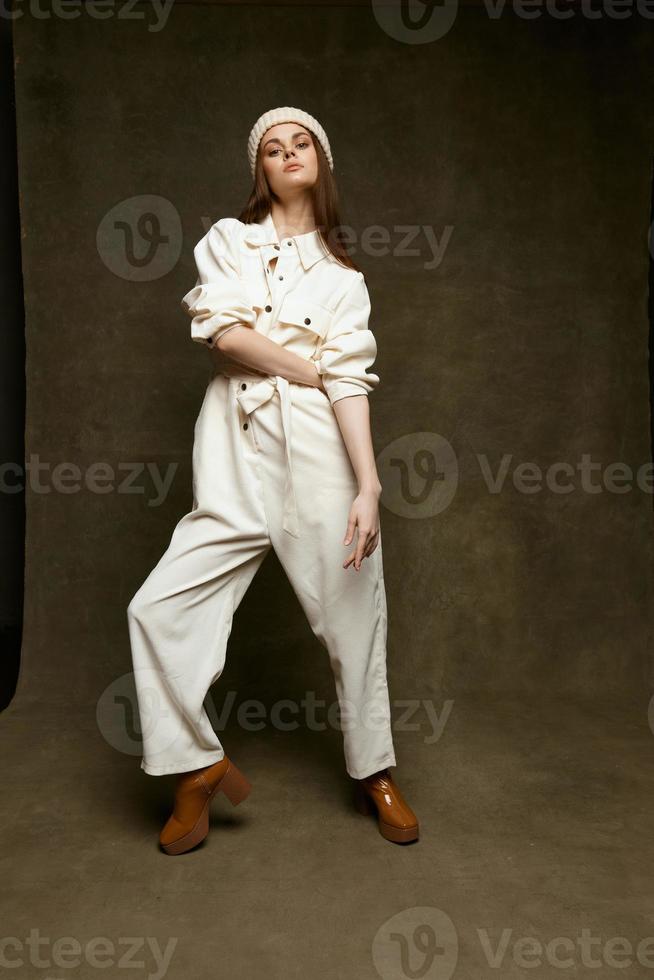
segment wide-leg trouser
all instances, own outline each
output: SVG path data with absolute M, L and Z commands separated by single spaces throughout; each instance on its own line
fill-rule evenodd
M 357 542 L 343 546 L 350 507 L 359 489 L 333 409 L 324 393 L 315 387 L 284 383 L 284 379 L 269 378 L 270 395 L 264 403 L 245 409 L 250 391 L 262 391 L 261 377 L 245 370 L 236 376 L 215 375 L 209 383 L 195 426 L 193 453 L 193 509 L 176 524 L 167 550 L 128 604 L 128 623 L 143 744 L 142 770 L 154 776 L 208 766 L 226 754 L 203 706 L 208 690 L 223 672 L 233 615 L 269 549 L 273 547 L 316 636 L 328 653 L 339 700 L 346 770 L 356 780 L 395 763 L 386 668 L 387 612 L 381 540 L 371 556 L 363 560 L 360 572 L 341 564 Z M 283 425 L 284 396 L 290 409 L 290 425 Z M 295 533 L 289 533 L 291 509 L 296 520 Z

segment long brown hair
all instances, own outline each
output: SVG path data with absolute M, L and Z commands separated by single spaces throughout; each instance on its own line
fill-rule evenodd
M 310 190 L 317 233 L 323 244 L 339 262 L 352 269 L 361 271 L 346 250 L 339 233 L 342 226 L 339 213 L 338 193 L 335 181 L 320 141 L 308 130 L 312 138 L 318 161 L 318 175 L 315 183 Z M 278 200 L 270 188 L 263 167 L 260 142 L 257 153 L 254 183 L 248 202 L 237 218 L 244 223 L 258 223 L 265 219 L 271 210 L 273 200 Z

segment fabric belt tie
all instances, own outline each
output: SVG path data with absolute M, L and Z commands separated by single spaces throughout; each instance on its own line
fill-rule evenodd
M 285 446 L 286 468 L 286 478 L 284 494 L 283 529 L 296 538 L 300 537 L 296 497 L 293 482 L 291 450 L 291 399 L 288 379 L 281 376 L 268 376 L 259 381 L 249 384 L 247 389 L 237 391 L 237 399 L 244 412 L 248 415 L 252 414 L 256 409 L 270 400 L 278 390 L 280 396 L 282 424 Z

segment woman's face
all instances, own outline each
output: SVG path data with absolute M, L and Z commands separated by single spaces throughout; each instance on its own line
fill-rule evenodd
M 281 200 L 292 191 L 306 190 L 315 184 L 318 174 L 318 161 L 313 139 L 307 130 L 299 123 L 290 122 L 278 124 L 270 128 L 263 136 L 260 145 L 260 151 L 263 169 L 271 189 Z

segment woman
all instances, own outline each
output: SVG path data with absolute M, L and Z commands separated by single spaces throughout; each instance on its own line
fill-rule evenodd
M 361 812 L 377 813 L 379 832 L 393 843 L 418 839 L 418 821 L 388 772 L 395 764 L 386 673 L 387 614 L 378 505 L 381 487 L 375 466 L 367 396 L 380 379 L 366 370 L 376 357 L 376 342 L 368 327 L 370 303 L 364 277 L 329 231 L 339 226 L 331 149 L 321 123 L 301 109 L 283 107 L 265 112 L 253 126 L 247 145 L 255 186 L 241 217 L 219 219 L 194 249 L 199 281 L 181 301 L 191 320 L 191 338 L 208 346 L 216 363 L 195 427 L 193 454 L 193 509 L 175 526 L 169 547 L 129 604 L 128 619 L 143 740 L 142 769 L 153 775 L 177 773 L 173 812 L 159 835 L 165 853 L 182 854 L 208 836 L 210 799 L 221 789 L 235 806 L 248 795 L 250 783 L 225 753 L 203 706 L 207 691 L 222 673 L 233 615 L 268 550 L 274 548 L 317 638 L 328 651 L 340 706 L 346 769 L 354 781 L 354 803 Z

